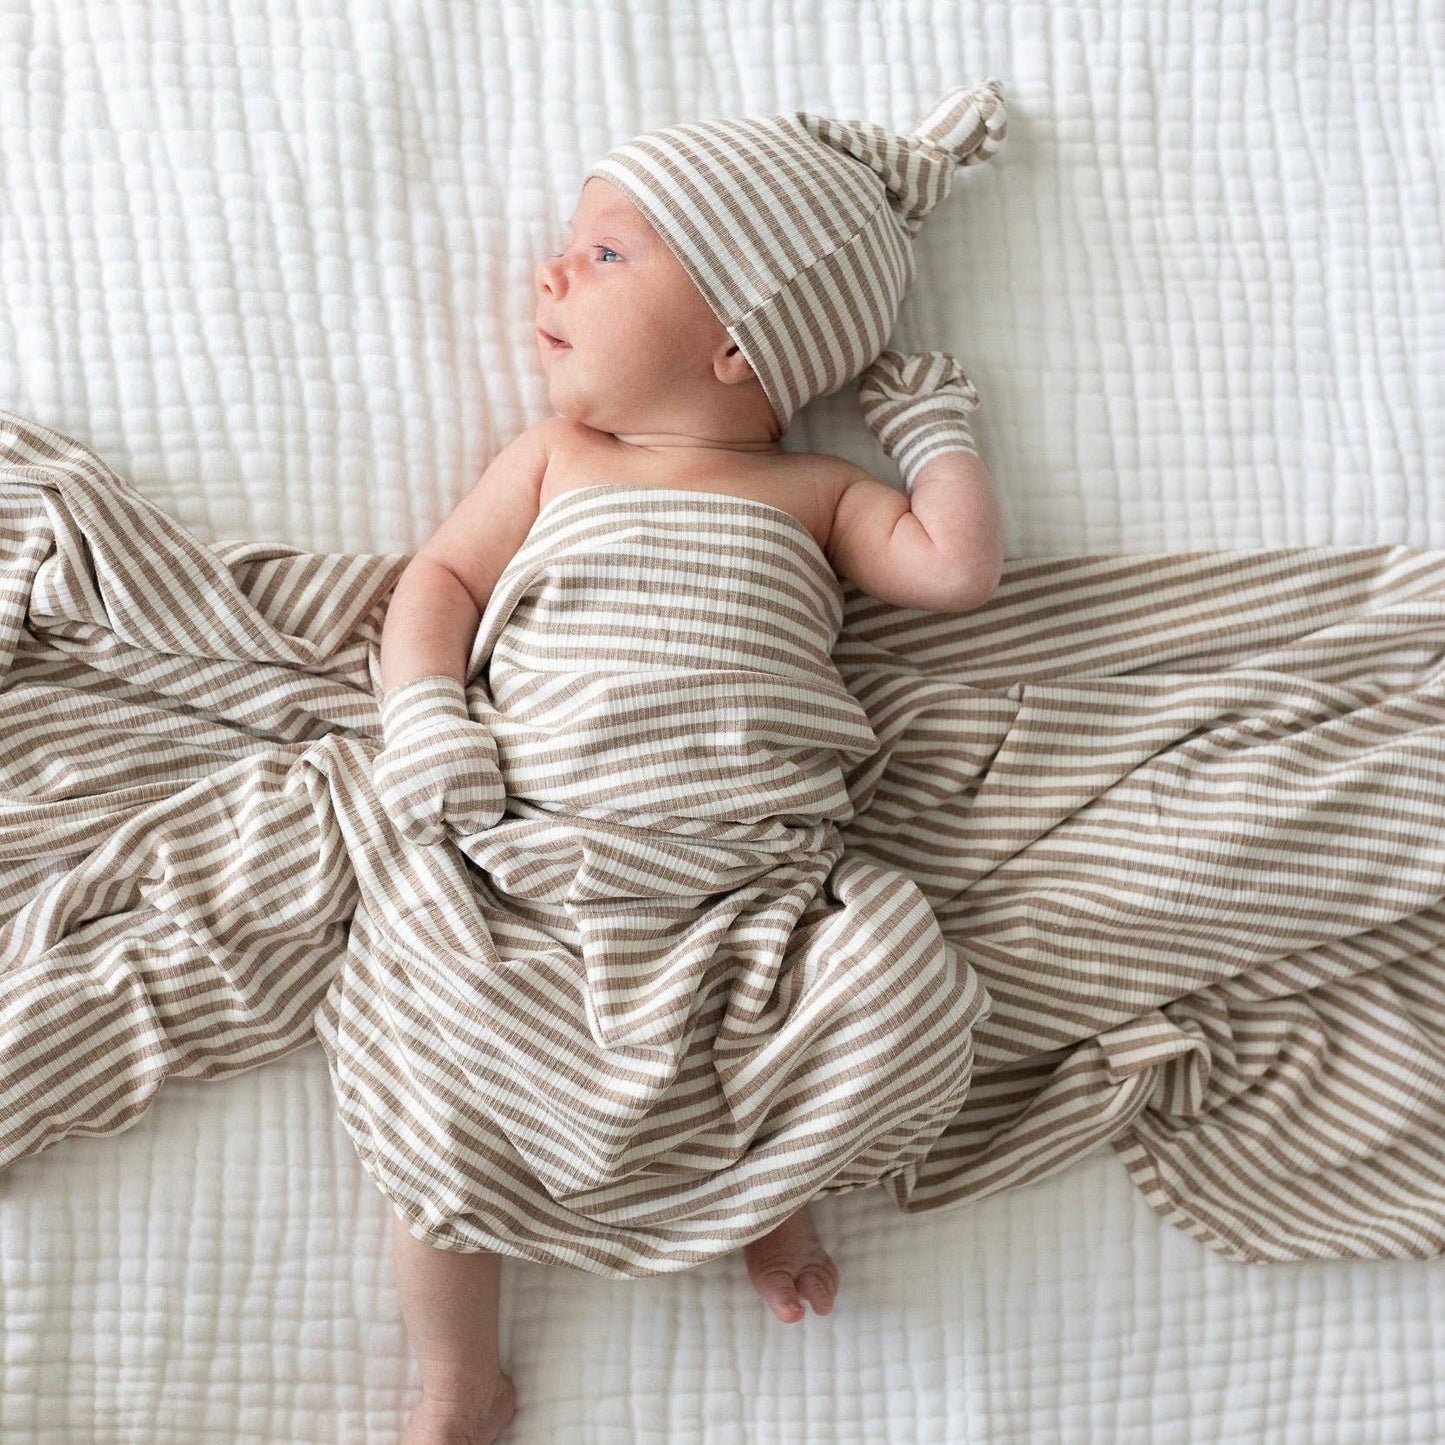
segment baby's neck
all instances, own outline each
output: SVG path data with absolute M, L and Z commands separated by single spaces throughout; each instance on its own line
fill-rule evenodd
M 689 451 L 708 452 L 727 451 L 751 454 L 768 454 L 779 453 L 783 450 L 777 440 L 729 438 L 707 438 L 671 433 L 642 433 L 630 434 L 616 433 L 613 438 L 619 443 L 669 457 L 685 455 Z

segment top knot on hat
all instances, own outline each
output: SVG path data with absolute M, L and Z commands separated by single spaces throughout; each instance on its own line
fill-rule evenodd
M 976 88 L 958 88 L 945 95 L 911 131 L 899 136 L 871 123 L 839 120 L 798 112 L 797 119 L 821 140 L 871 168 L 884 184 L 890 206 L 910 237 L 916 234 L 923 217 L 948 195 L 958 166 L 979 164 L 992 158 L 1005 138 L 1007 120 L 1000 81 L 992 77 Z
M 638 135 L 605 155 L 586 174 L 609 180 L 633 202 L 678 259 L 750 364 L 784 432 L 796 410 L 815 397 L 829 394 L 857 376 L 883 350 L 914 269 L 912 243 L 923 217 L 948 195 L 957 168 L 990 160 L 1004 140 L 1007 120 L 1000 81 L 990 78 L 978 86 L 948 91 L 910 132 L 898 134 L 866 121 L 842 120 L 800 111 L 761 117 L 689 122 Z

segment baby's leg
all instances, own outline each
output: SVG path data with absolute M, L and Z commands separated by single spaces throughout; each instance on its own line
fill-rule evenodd
M 454 1442 L 458 1445 L 490 1445 L 513 1417 L 515 1402 L 511 1380 L 502 1371 L 497 1348 L 501 1258 L 495 1253 L 461 1253 L 436 1249 L 412 1237 L 395 1215 L 393 1221 L 393 1258 L 399 1298 L 408 1336 L 422 1369 L 423 1395 L 402 1438 L 402 1445 L 427 1445 Z

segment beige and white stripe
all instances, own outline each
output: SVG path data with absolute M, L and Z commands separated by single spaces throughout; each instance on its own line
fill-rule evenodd
M 113 1133 L 137 1122 L 164 1077 L 233 1075 L 319 1037 L 358 1156 L 411 1230 L 442 1248 L 482 1249 L 623 1278 L 679 1270 L 743 1245 L 812 1196 L 881 1183 L 905 1211 L 950 1207 L 1041 1177 L 1109 1142 L 1156 1211 L 1225 1255 L 1245 1260 L 1438 1255 L 1445 1225 L 1445 555 L 1384 546 L 1012 561 L 988 605 L 960 616 L 898 610 L 839 583 L 801 523 L 763 502 L 688 491 L 593 485 L 553 498 L 493 592 L 474 648 L 470 711 L 491 728 L 507 787 L 506 816 L 454 846 L 411 843 L 388 821 L 375 793 L 379 622 L 402 559 L 316 556 L 279 547 L 200 544 L 138 497 L 80 443 L 7 412 L 0 415 L 0 1166 L 74 1135 Z

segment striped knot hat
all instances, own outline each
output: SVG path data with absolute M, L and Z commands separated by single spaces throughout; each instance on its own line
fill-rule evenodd
M 586 174 L 605 179 L 626 194 L 676 256 L 750 364 L 785 432 L 795 411 L 815 397 L 830 394 L 863 371 L 883 351 L 914 268 L 912 243 L 924 216 L 948 195 L 957 167 L 985 162 L 996 153 L 1007 133 L 1001 83 L 992 77 L 976 87 L 951 90 L 905 135 L 869 123 L 798 112 L 684 123 L 644 133 L 609 151 Z

